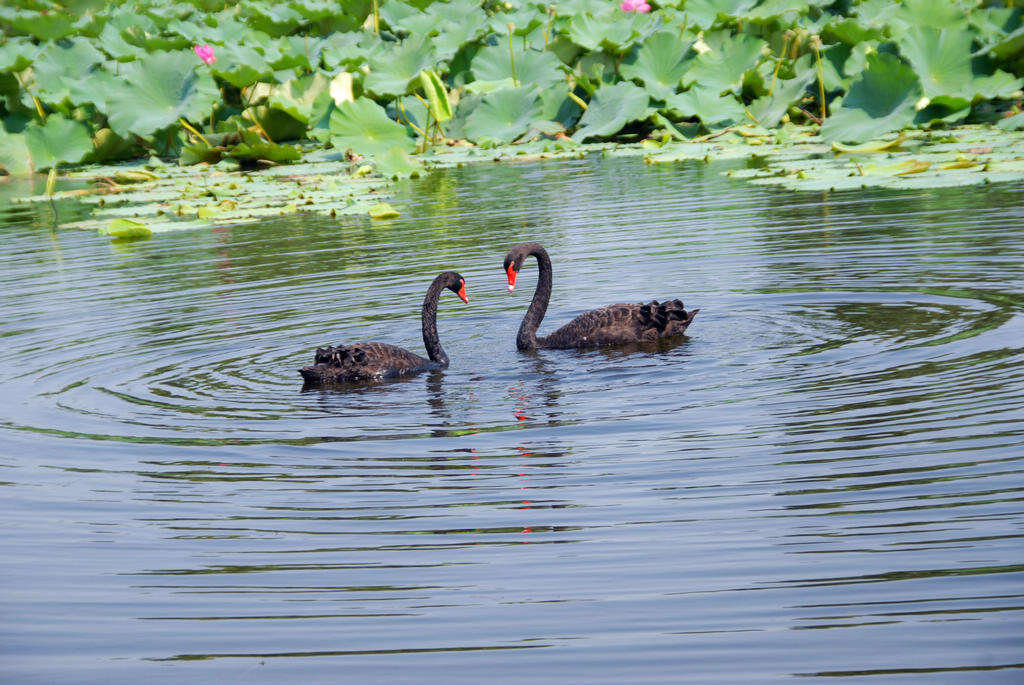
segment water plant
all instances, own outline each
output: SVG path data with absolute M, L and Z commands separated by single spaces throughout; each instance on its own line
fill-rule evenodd
M 808 126 L 827 144 L 854 145 L 900 130 L 939 131 L 966 124 L 1024 129 L 1021 105 L 1024 69 L 1024 20 L 1020 6 L 989 0 L 807 0 L 680 0 L 652 5 L 642 0 L 600 3 L 571 0 L 554 5 L 521 0 L 287 1 L 140 0 L 134 3 L 76 0 L 74 13 L 52 12 L 33 0 L 15 0 L 0 7 L 0 168 L 9 175 L 154 156 L 184 164 L 227 164 L 243 170 L 297 162 L 318 149 L 390 178 L 414 174 L 446 143 L 494 150 L 510 144 L 554 147 L 646 141 L 662 146 L 752 128 L 747 143 L 785 124 Z

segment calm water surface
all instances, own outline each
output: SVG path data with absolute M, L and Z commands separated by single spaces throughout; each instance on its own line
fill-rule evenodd
M 645 166 L 641 161 L 593 159 L 471 167 L 420 178 L 403 191 L 404 215 L 396 221 L 302 219 L 178 234 L 118 246 L 90 234 L 48 231 L 49 208 L 0 205 L 4 249 L 0 255 L 0 486 L 0 683 L 617 683 L 750 682 L 851 679 L 871 682 L 1020 683 L 1024 678 L 1024 184 L 906 193 L 796 194 L 735 183 L 713 166 Z M 555 261 L 555 292 L 542 333 L 589 308 L 615 302 L 678 297 L 703 311 L 684 339 L 652 349 L 518 353 L 513 339 L 536 279 L 535 261 L 528 262 L 515 294 L 507 294 L 501 260 L 512 243 L 542 241 Z M 447 268 L 466 276 L 469 306 L 445 293 L 438 318 L 451 369 L 385 385 L 304 391 L 297 372 L 318 345 L 376 339 L 420 351 L 418 308 L 431 277 Z

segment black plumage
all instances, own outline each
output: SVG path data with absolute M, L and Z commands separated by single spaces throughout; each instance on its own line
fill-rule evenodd
M 361 342 L 348 345 L 331 346 L 317 349 L 314 358 L 314 364 L 298 370 L 307 383 L 326 384 L 378 380 L 407 376 L 431 369 L 447 368 L 450 360 L 439 343 L 436 324 L 436 314 L 441 291 L 446 288 L 456 293 L 464 302 L 468 302 L 463 276 L 453 271 L 446 271 L 437 276 L 429 286 L 423 303 L 421 317 L 423 341 L 429 358 L 423 357 L 395 345 L 377 342 Z
M 683 334 L 700 309 L 685 311 L 683 302 L 677 299 L 664 302 L 653 301 L 649 303 L 619 303 L 584 312 L 547 336 L 537 337 L 537 330 L 547 310 L 552 289 L 552 269 L 549 255 L 538 242 L 525 242 L 514 246 L 505 258 L 504 267 L 508 277 L 510 291 L 514 289 L 515 280 L 524 260 L 531 255 L 537 259 L 539 268 L 537 288 L 517 335 L 517 347 L 521 350 L 548 348 L 567 349 L 654 341 Z

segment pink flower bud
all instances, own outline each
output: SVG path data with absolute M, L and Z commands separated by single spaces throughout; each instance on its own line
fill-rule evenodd
M 194 51 L 199 58 L 207 65 L 213 64 L 216 60 L 213 47 L 207 44 L 202 46 L 198 45 L 194 46 Z

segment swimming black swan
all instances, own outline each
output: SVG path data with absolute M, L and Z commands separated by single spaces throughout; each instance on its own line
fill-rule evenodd
M 447 368 L 450 360 L 440 345 L 436 324 L 437 306 L 442 289 L 447 288 L 456 293 L 463 301 L 468 303 L 463 276 L 453 271 L 447 271 L 438 275 L 428 288 L 422 307 L 422 336 L 429 360 L 397 346 L 378 342 L 363 342 L 317 349 L 313 365 L 302 368 L 299 372 L 307 383 L 339 383 L 400 377 L 415 374 L 425 370 Z
M 700 309 L 686 311 L 682 302 L 678 299 L 662 303 L 657 302 L 628 304 L 620 303 L 585 312 L 549 335 L 538 338 L 536 332 L 546 312 L 552 288 L 552 268 L 548 253 L 538 242 L 524 242 L 512 247 L 504 260 L 504 268 L 507 274 L 509 292 L 513 291 L 518 273 L 527 256 L 532 255 L 538 260 L 539 274 L 536 291 L 518 332 L 516 343 L 519 350 L 580 348 L 641 342 L 650 342 L 684 333 Z

